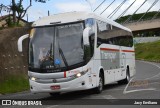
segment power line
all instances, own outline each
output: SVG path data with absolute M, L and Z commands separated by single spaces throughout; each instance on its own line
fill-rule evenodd
M 123 12 L 117 19 L 118 19 L 124 15 L 131 7 L 136 1 L 136 0 Z
M 145 0 L 137 10 L 127 19 L 124 23 L 128 22 L 137 11 L 148 1 L 146 0 Z
M 157 13 L 153 16 L 151 20 L 155 19 L 158 15 L 160 12 L 160 8 Z
M 106 18 L 111 18 L 117 13 L 118 9 L 120 9 L 127 0 L 124 0 L 114 11 Z
M 115 0 L 111 3 L 111 4 L 100 13 L 100 15 L 104 13 L 115 1 Z
M 97 7 L 93 12 L 94 12 L 107 0 L 105 0 L 98 6 Z
M 148 12 L 159 0 L 155 0 L 153 3 L 146 12 L 144 15 L 143 13 L 143 16 L 136 22 L 139 22 Z

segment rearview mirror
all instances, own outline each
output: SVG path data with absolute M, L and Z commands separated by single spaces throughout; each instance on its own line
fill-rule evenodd
M 22 36 L 18 39 L 18 44 L 17 42 L 18 46 L 18 51 L 21 52 L 22 52 L 22 44 L 23 40 L 29 37 L 29 34 L 26 34 Z
M 83 34 L 83 41 L 84 45 L 89 45 L 89 37 L 91 28 L 89 27 L 88 27 L 84 29 Z

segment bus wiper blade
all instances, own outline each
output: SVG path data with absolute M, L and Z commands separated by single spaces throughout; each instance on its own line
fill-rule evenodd
M 68 64 L 63 52 L 61 48 L 59 46 L 59 51 L 61 55 L 65 65 L 66 65 L 67 69 L 68 68 Z
M 51 59 L 53 60 L 52 48 L 52 44 L 51 42 L 50 48 L 47 53 L 46 56 L 47 58 L 47 56 Z

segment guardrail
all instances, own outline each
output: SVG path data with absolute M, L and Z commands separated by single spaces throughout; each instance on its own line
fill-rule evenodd
M 143 43 L 152 42 L 160 40 L 160 37 L 135 37 L 134 40 L 135 45 L 137 43 Z

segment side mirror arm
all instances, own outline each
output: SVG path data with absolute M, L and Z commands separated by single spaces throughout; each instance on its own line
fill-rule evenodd
M 18 51 L 21 52 L 22 52 L 22 44 L 23 40 L 29 37 L 29 34 L 26 34 L 24 35 L 19 38 L 17 43 L 18 47 Z

